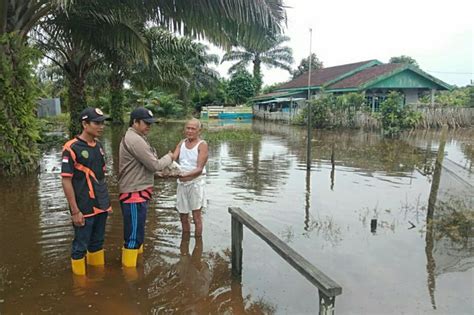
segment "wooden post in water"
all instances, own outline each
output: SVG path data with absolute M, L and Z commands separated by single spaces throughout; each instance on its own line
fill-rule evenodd
M 311 145 L 312 131 L 311 114 L 312 116 L 311 107 L 311 78 L 312 56 L 312 51 L 311 53 L 312 45 L 312 30 L 311 28 L 309 29 L 310 33 L 310 47 L 309 60 L 308 83 L 308 89 L 307 112 L 307 159 L 307 163 L 306 167 L 308 171 L 309 170 L 311 169 Z
M 232 245 L 231 243 L 232 251 L 232 257 L 231 255 L 232 263 L 232 275 L 239 278 L 242 274 L 242 257 L 243 253 L 242 249 L 243 231 L 243 226 L 241 222 L 233 215 L 231 217 L 231 229 Z
M 319 315 L 334 315 L 335 313 L 335 296 L 330 297 L 330 296 L 325 295 L 320 289 L 319 292 Z

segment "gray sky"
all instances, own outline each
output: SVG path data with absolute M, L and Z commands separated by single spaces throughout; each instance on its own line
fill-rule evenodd
M 305 0 L 286 0 L 288 20 L 288 25 L 285 34 L 291 38 L 287 45 L 292 47 L 295 60 L 294 67 L 298 65 L 301 59 L 309 55 L 309 28 L 313 29 L 312 50 L 327 67 L 373 59 L 387 62 L 393 56 L 407 55 L 415 59 L 423 70 L 449 84 L 464 86 L 474 79 L 474 19 L 472 15 L 472 2 L 467 0 L 452 0 L 448 1 L 430 0 L 411 0 L 383 1 L 368 0 L 348 1 L 337 0 L 327 1 Z M 263 67 L 264 85 L 287 81 L 291 76 L 285 71 Z M 233 64 L 227 62 L 218 67 L 219 72 L 227 78 L 227 69 Z M 223 55 L 222 51 L 213 48 L 212 52 Z

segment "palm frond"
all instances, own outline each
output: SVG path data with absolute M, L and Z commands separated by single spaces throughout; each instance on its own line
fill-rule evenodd
M 246 62 L 250 62 L 254 57 L 254 54 L 250 52 L 246 51 L 241 51 L 233 50 L 235 51 L 226 52 L 222 58 L 221 63 L 222 63 L 226 61 L 245 60 Z
M 283 69 L 291 73 L 291 65 L 272 59 L 268 59 L 264 64 L 269 67 L 271 68 L 273 67 Z
M 199 39 L 205 38 L 219 46 L 228 48 L 234 45 L 239 41 L 258 42 L 266 33 L 280 33 L 284 23 L 286 23 L 286 15 L 282 0 L 236 0 L 232 1 L 210 0 L 197 0 L 193 1 L 183 0 L 151 0 L 146 3 L 152 8 L 155 21 L 173 31 Z
M 249 63 L 249 61 L 245 60 L 241 60 L 229 68 L 228 73 L 230 74 L 234 73 L 240 69 L 245 68 L 246 68 Z

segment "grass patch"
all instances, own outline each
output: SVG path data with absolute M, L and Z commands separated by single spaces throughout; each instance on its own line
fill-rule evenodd
M 215 128 L 203 131 L 203 138 L 209 143 L 225 141 L 254 141 L 261 140 L 261 135 L 256 133 L 250 129 L 243 129 L 227 127 Z

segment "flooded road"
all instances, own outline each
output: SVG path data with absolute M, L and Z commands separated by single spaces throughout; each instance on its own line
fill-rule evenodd
M 305 130 L 296 127 L 255 122 L 242 126 L 262 135 L 261 139 L 248 142 L 231 141 L 210 144 L 207 184 L 208 207 L 203 213 L 204 231 L 202 241 L 181 238 L 179 217 L 174 208 L 176 184 L 173 180 L 156 180 L 155 197 L 148 213 L 144 252 L 135 271 L 121 269 L 122 223 L 117 191 L 117 151 L 123 130 L 109 128 L 102 140 L 108 156 L 108 179 L 114 212 L 108 219 L 105 242 L 106 268 L 88 267 L 88 278 L 74 277 L 70 270 L 70 245 L 73 233 L 60 180 L 60 147 L 45 152 L 39 175 L 0 180 L 0 240 L 0 314 L 87 314 L 313 314 L 318 312 L 318 291 L 260 239 L 244 227 L 243 256 L 243 273 L 241 282 L 233 281 L 230 274 L 230 223 L 229 206 L 239 206 L 343 287 L 343 294 L 336 298 L 336 314 L 472 314 L 474 310 L 474 243 L 472 190 L 464 183 L 458 184 L 456 173 L 469 183 L 474 183 L 474 130 L 449 131 L 445 145 L 446 158 L 459 168 L 453 171 L 434 172 L 441 132 L 416 132 L 399 139 L 383 139 L 378 134 L 355 131 L 314 131 L 311 173 L 306 171 Z M 181 137 L 182 124 L 155 125 L 150 141 L 162 155 L 172 149 Z M 431 209 L 428 202 L 433 195 L 433 182 L 436 186 L 437 207 Z M 375 218 L 378 224 L 371 231 L 371 221 Z M 448 210 L 454 202 L 457 211 Z

